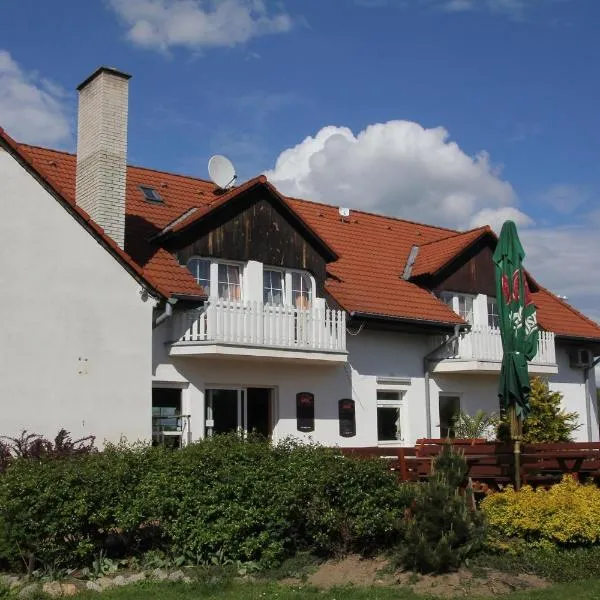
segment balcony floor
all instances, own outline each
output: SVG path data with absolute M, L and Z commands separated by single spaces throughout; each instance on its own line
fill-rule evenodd
M 449 373 L 482 374 L 499 374 L 501 370 L 501 361 L 487 360 L 457 359 L 443 359 L 432 368 L 432 373 Z M 530 374 L 538 375 L 547 374 L 554 374 L 558 373 L 558 366 L 555 364 L 547 364 L 531 363 L 528 365 Z
M 347 361 L 347 352 L 308 350 L 297 348 L 285 348 L 217 343 L 179 342 L 170 346 L 169 356 L 192 357 L 198 357 L 216 359 L 261 360 L 284 362 L 302 362 L 306 364 L 323 365 L 344 365 Z

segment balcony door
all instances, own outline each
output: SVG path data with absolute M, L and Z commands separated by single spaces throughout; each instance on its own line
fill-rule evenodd
M 224 433 L 239 432 L 244 434 L 257 433 L 267 438 L 271 436 L 272 430 L 272 390 L 268 388 L 215 388 L 206 390 L 206 398 L 205 421 L 207 437 Z

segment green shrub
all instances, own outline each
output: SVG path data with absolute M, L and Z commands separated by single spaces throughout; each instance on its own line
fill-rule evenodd
M 561 407 L 563 395 L 559 392 L 551 392 L 548 382 L 538 377 L 533 377 L 530 383 L 531 389 L 529 398 L 530 408 L 530 413 L 523 423 L 523 441 L 527 443 L 555 443 L 572 441 L 572 434 L 581 426 L 578 422 L 579 415 L 575 412 L 567 413 Z M 510 436 L 510 426 L 508 414 L 504 414 L 498 429 L 498 438 L 508 442 Z
M 587 545 L 600 542 L 600 490 L 593 484 L 582 485 L 571 476 L 565 475 L 561 483 L 553 486 L 548 490 L 541 488 L 535 490 L 525 485 L 518 493 L 511 487 L 500 493 L 492 494 L 482 501 L 481 508 L 486 515 L 491 529 L 497 536 L 509 538 L 515 537 L 534 544 L 554 544 L 566 546 Z
M 463 481 L 467 469 L 465 460 L 448 445 L 434 462 L 433 474 L 429 481 L 420 487 L 406 522 L 404 539 L 397 552 L 396 562 L 409 569 L 424 573 L 431 572 L 439 573 L 458 568 L 464 560 L 482 547 L 486 535 L 482 514 L 478 511 L 471 509 L 468 496 L 461 493 L 457 486 Z
M 495 413 L 489 414 L 482 410 L 477 410 L 475 415 L 471 415 L 461 410 L 455 417 L 452 424 L 452 428 L 456 439 L 463 439 L 490 438 L 494 439 L 499 422 L 499 418 Z
M 345 458 L 337 451 L 314 446 L 303 446 L 288 442 L 274 446 L 259 439 L 242 440 L 236 436 L 218 436 L 175 451 L 144 446 L 111 446 L 104 451 L 65 459 L 14 459 L 0 479 L 0 560 L 13 565 L 30 563 L 55 568 L 89 566 L 100 556 L 112 558 L 156 550 L 180 562 L 199 564 L 258 561 L 269 566 L 300 549 L 330 554 L 352 550 L 365 552 L 397 543 L 402 516 L 415 497 L 414 485 L 401 486 L 382 461 Z

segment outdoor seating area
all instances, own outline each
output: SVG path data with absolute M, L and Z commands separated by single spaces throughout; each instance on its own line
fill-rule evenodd
M 434 458 L 440 454 L 444 446 L 448 444 L 464 456 L 468 467 L 467 477 L 478 487 L 486 487 L 490 489 L 501 489 L 507 485 L 514 483 L 514 450 L 512 445 L 500 442 L 491 442 L 481 439 L 466 440 L 452 439 L 419 439 L 414 447 L 392 447 L 350 448 L 343 449 L 344 454 L 362 457 L 378 457 L 388 460 L 390 470 L 396 472 L 400 481 L 424 481 L 430 476 Z M 600 443 L 574 443 L 525 444 L 521 447 L 520 462 L 521 484 L 535 486 L 552 484 L 560 481 L 564 474 L 571 474 L 581 480 L 600 478 Z

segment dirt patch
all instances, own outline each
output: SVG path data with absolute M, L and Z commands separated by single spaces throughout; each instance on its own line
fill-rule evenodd
M 483 597 L 492 597 L 501 596 L 515 591 L 537 589 L 546 587 L 550 584 L 545 580 L 532 575 L 513 574 L 490 570 L 479 570 L 477 575 L 466 569 L 443 575 L 419 575 L 407 572 L 392 573 L 388 560 L 384 558 L 366 559 L 353 555 L 337 561 L 331 560 L 324 563 L 306 579 L 307 584 L 320 588 L 328 588 L 349 585 L 360 586 L 385 585 L 389 586 L 398 585 L 412 589 L 415 593 L 443 598 L 454 598 L 478 596 Z M 284 584 L 297 584 L 300 580 L 289 578 L 280 582 Z
M 513 574 L 490 570 L 482 571 L 480 575 L 476 576 L 465 568 L 453 573 L 441 575 L 417 575 L 410 573 L 401 573 L 397 575 L 396 580 L 399 584 L 409 587 L 417 593 L 441 597 L 470 597 L 474 596 L 487 597 L 501 596 L 515 591 L 545 588 L 550 584 L 541 578 L 531 575 Z
M 393 584 L 394 580 L 393 576 L 380 573 L 390 564 L 385 558 L 364 559 L 354 554 L 338 561 L 331 560 L 324 563 L 312 574 L 307 578 L 307 583 L 321 588 L 328 588 L 347 585 L 368 586 L 379 584 Z

